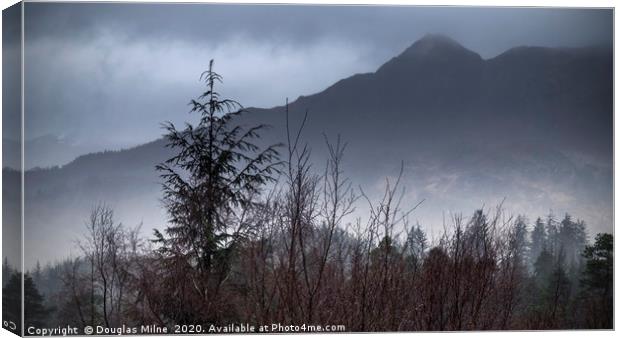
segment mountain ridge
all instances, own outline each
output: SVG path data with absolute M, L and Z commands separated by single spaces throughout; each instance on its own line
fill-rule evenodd
M 540 53 L 574 55 L 572 54 L 607 53 L 612 51 L 606 46 L 563 47 L 525 46 L 519 46 L 511 48 L 498 55 L 488 59 L 484 59 L 478 54 L 465 47 L 453 39 L 444 35 L 430 33 L 413 43 L 398 55 L 387 61 L 380 66 L 373 72 L 358 73 L 342 79 L 335 82 L 331 85 L 320 91 L 309 95 L 301 95 L 295 100 L 290 102 L 289 106 L 303 105 L 313 98 L 322 94 L 327 94 L 342 86 L 359 86 L 359 83 L 352 83 L 352 81 L 359 82 L 366 82 L 373 76 L 386 70 L 385 67 L 395 61 L 401 61 L 412 54 L 420 54 L 422 49 L 424 51 L 423 56 L 428 57 L 429 52 L 438 52 L 442 53 L 456 50 L 464 54 L 469 54 L 472 59 L 475 59 L 483 64 L 500 62 L 507 58 L 519 58 L 523 59 L 523 54 L 528 54 L 533 52 Z M 162 140 L 159 138 L 152 141 L 121 149 L 115 150 L 110 150 L 106 149 L 101 151 L 85 153 L 62 165 L 54 164 L 63 167 L 86 155 L 129 150 Z M 280 105 L 269 108 L 251 107 L 245 108 L 251 112 L 261 112 L 273 110 L 283 110 L 284 106 Z

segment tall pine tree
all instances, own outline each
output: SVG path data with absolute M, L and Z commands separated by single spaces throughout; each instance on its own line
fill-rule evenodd
M 244 212 L 253 205 L 255 196 L 265 184 L 271 181 L 278 170 L 279 161 L 276 146 L 262 148 L 256 145 L 259 133 L 266 126 L 260 125 L 246 129 L 238 123 L 238 118 L 244 111 L 243 107 L 234 100 L 221 98 L 214 86 L 223 79 L 213 69 L 213 59 L 208 70 L 200 76 L 206 85 L 206 91 L 190 103 L 192 113 L 199 114 L 200 119 L 197 125 L 187 123 L 184 129 L 179 130 L 171 123 L 165 123 L 167 145 L 175 152 L 174 156 L 156 167 L 163 179 L 163 201 L 168 212 L 170 225 L 165 229 L 165 234 L 156 231 L 156 242 L 160 245 L 158 251 L 164 262 L 168 275 L 164 282 L 169 289 L 170 300 L 168 317 L 177 323 L 195 323 L 199 320 L 214 321 L 225 306 L 217 305 L 222 282 L 228 277 L 231 258 L 237 243 L 253 230 L 251 226 L 244 218 Z
M 545 244 L 547 240 L 546 236 L 545 225 L 539 216 L 536 221 L 533 229 L 530 236 L 529 257 L 532 269 L 534 265 L 541 253 L 545 248 Z

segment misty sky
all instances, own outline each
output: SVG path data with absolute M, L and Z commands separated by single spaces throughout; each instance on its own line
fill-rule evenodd
M 90 151 L 131 146 L 157 138 L 162 134 L 160 122 L 167 120 L 179 123 L 188 119 L 188 101 L 200 92 L 199 74 L 206 69 L 211 58 L 216 59 L 216 70 L 224 76 L 225 83 L 221 90 L 226 97 L 235 98 L 246 106 L 269 107 L 283 104 L 287 96 L 291 99 L 320 91 L 339 79 L 361 72 L 371 72 L 428 32 L 448 35 L 486 58 L 491 58 L 512 47 L 523 45 L 558 46 L 580 46 L 596 44 L 612 44 L 612 10 L 395 7 L 367 7 L 179 4 L 60 4 L 26 3 L 25 102 L 27 139 L 53 134 Z

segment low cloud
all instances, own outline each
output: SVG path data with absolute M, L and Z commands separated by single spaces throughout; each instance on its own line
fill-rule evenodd
M 283 104 L 286 98 L 295 99 L 300 95 L 318 92 L 340 79 L 361 72 L 373 71 L 378 65 L 363 56 L 369 54 L 363 47 L 351 45 L 344 41 L 322 40 L 310 45 L 299 46 L 283 44 L 279 45 L 260 43 L 239 37 L 222 44 L 192 44 L 186 41 L 165 41 L 154 39 L 125 43 L 127 37 L 111 32 L 107 32 L 90 41 L 80 44 L 54 39 L 40 39 L 26 46 L 26 58 L 28 66 L 26 107 L 28 136 L 34 137 L 50 133 L 71 135 L 82 143 L 89 143 L 94 147 L 122 147 L 152 140 L 161 134 L 160 123 L 167 120 L 179 123 L 189 119 L 187 103 L 204 89 L 198 77 L 208 66 L 210 59 L 215 59 L 215 70 L 224 76 L 224 82 L 219 89 L 224 96 L 236 99 L 245 106 L 270 107 Z M 40 55 L 45 55 L 48 62 L 40 62 Z

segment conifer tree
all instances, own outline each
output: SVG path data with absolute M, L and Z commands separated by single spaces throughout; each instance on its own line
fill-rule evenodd
M 546 240 L 546 236 L 545 225 L 539 216 L 536 221 L 533 229 L 531 233 L 529 251 L 529 256 L 532 268 L 538 258 L 545 247 Z
M 29 274 L 23 274 L 23 295 L 24 317 L 25 327 L 31 327 L 40 328 L 44 326 L 49 312 L 44 306 L 43 296 L 39 292 Z M 21 274 L 17 273 L 13 273 L 7 284 L 3 289 L 3 320 L 13 322 L 16 326 L 15 332 L 19 332 L 21 327 L 22 283 Z
M 512 243 L 509 243 L 513 248 L 518 259 L 519 265 L 522 265 L 525 261 L 527 254 L 528 241 L 527 240 L 527 219 L 523 216 L 518 216 L 515 222 L 514 226 L 512 239 Z
M 184 129 L 178 129 L 171 123 L 165 123 L 167 146 L 175 152 L 174 156 L 156 167 L 163 180 L 163 200 L 169 216 L 169 225 L 165 230 L 165 234 L 156 231 L 156 242 L 160 244 L 158 251 L 167 263 L 169 271 L 175 271 L 172 275 L 185 274 L 176 278 L 190 279 L 186 286 L 177 279 L 167 280 L 168 284 L 177 294 L 169 308 L 190 307 L 171 316 L 178 322 L 192 323 L 194 314 L 205 313 L 212 320 L 214 315 L 213 303 L 229 271 L 231 257 L 237 243 L 253 230 L 251 225 L 244 219 L 245 211 L 253 206 L 255 197 L 264 185 L 274 180 L 274 176 L 278 171 L 279 159 L 276 145 L 262 148 L 257 145 L 258 133 L 267 126 L 260 125 L 246 129 L 237 120 L 246 110 L 235 100 L 221 98 L 214 86 L 223 78 L 213 70 L 213 59 L 208 70 L 201 75 L 207 89 L 196 99 L 190 102 L 191 112 L 199 115 L 199 122 L 195 125 L 187 123 Z
M 568 267 L 574 270 L 578 270 L 583 262 L 582 255 L 586 245 L 586 240 L 585 223 L 582 221 L 574 221 L 570 215 L 566 214 L 560 225 L 558 236 L 565 255 L 566 263 Z
M 585 248 L 583 255 L 586 260 L 585 268 L 581 282 L 582 289 L 581 296 L 581 302 L 585 323 L 587 328 L 604 328 L 609 329 L 613 328 L 613 236 L 610 234 L 598 234 L 594 244 Z
M 31 327 L 40 328 L 44 326 L 49 312 L 45 307 L 43 298 L 30 275 L 26 274 L 24 277 L 24 317 L 25 327 Z
M 547 218 L 546 229 L 546 242 L 545 247 L 552 255 L 556 255 L 559 251 L 559 226 L 556 220 L 554 215 L 550 213 Z

